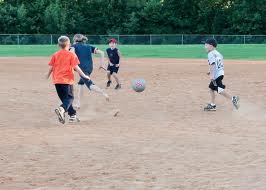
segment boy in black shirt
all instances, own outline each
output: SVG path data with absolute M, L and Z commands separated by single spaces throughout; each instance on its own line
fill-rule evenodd
M 107 87 L 110 87 L 111 83 L 112 83 L 111 78 L 112 75 L 116 81 L 117 84 L 115 88 L 116 90 L 121 88 L 121 84 L 119 79 L 118 77 L 118 73 L 120 65 L 121 54 L 119 50 L 116 47 L 117 43 L 116 39 L 113 38 L 109 40 L 109 46 L 111 47 L 106 50 L 108 56 L 109 62 L 107 70 L 107 79 L 108 77 Z

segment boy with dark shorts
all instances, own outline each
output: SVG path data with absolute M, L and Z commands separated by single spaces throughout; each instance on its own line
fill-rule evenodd
M 214 39 L 208 39 L 205 43 L 205 49 L 207 50 L 208 54 L 209 71 L 208 74 L 210 77 L 211 81 L 209 85 L 211 98 L 211 102 L 203 109 L 206 111 L 216 111 L 215 96 L 215 92 L 216 92 L 221 95 L 232 101 L 233 106 L 237 109 L 239 108 L 239 97 L 237 96 L 231 96 L 227 93 L 225 91 L 225 86 L 222 81 L 224 77 L 224 70 L 223 57 L 216 49 L 217 45 L 217 41 Z
M 113 38 L 109 40 L 109 46 L 111 47 L 106 50 L 108 56 L 109 64 L 108 62 L 107 75 L 108 80 L 107 84 L 107 88 L 110 87 L 111 83 L 112 83 L 111 78 L 112 75 L 116 81 L 116 85 L 115 89 L 121 89 L 121 84 L 119 79 L 118 76 L 119 66 L 120 68 L 121 55 L 120 51 L 116 48 L 117 43 L 116 39 Z
M 61 106 L 55 109 L 55 113 L 57 114 L 59 120 L 63 125 L 65 122 L 65 112 L 68 112 L 69 118 L 69 122 L 78 122 L 79 120 L 76 115 L 76 111 L 72 105 L 74 98 L 73 92 L 74 76 L 74 69 L 85 79 L 90 80 L 89 76 L 85 75 L 79 67 L 79 61 L 76 55 L 69 51 L 70 45 L 70 39 L 66 36 L 61 36 L 58 40 L 58 44 L 61 49 L 53 55 L 49 63 L 50 67 L 47 76 L 47 80 L 52 73 L 53 82 L 55 86 L 58 95 L 62 103 Z

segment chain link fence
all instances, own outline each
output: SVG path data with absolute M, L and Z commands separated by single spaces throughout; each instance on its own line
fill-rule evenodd
M 223 44 L 266 44 L 266 35 L 196 35 L 180 34 L 175 35 L 87 35 L 88 39 L 89 39 L 88 43 L 93 44 L 106 44 L 109 38 L 116 38 L 120 44 L 129 45 L 173 45 L 196 44 L 201 44 L 208 38 L 213 37 L 217 39 L 218 43 Z M 57 44 L 57 40 L 60 34 L 37 34 L 33 35 L 23 34 L 0 34 L 0 45 L 42 45 L 40 44 L 52 45 Z M 72 39 L 74 35 L 67 35 Z

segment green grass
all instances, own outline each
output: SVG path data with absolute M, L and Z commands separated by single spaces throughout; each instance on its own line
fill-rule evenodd
M 196 58 L 201 59 L 206 58 L 206 53 L 203 45 L 120 45 L 119 48 L 125 57 L 132 57 L 141 58 L 145 57 L 156 58 Z M 219 45 L 218 50 L 223 54 L 226 59 L 237 59 L 260 60 L 266 60 L 266 44 L 264 45 Z M 0 45 L 0 57 L 14 57 L 37 56 L 49 56 L 59 49 L 55 45 L 23 45 L 19 46 L 15 45 Z M 109 46 L 105 45 L 97 45 L 98 48 L 104 50 Z

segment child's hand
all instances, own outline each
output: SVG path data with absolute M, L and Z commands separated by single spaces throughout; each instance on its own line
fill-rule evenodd
M 115 65 L 110 62 L 109 64 L 110 66 L 114 66 Z
M 116 67 L 119 67 L 120 65 L 121 64 L 117 64 Z
M 47 79 L 47 81 L 50 77 L 50 74 L 48 73 L 46 74 L 45 75 L 45 79 Z

